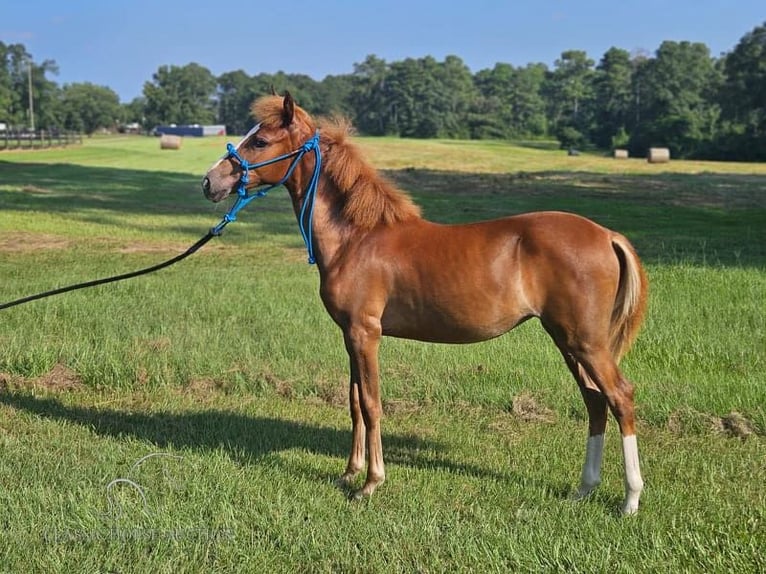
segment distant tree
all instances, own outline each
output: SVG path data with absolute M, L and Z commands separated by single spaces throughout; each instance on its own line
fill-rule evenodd
M 15 124 L 16 117 L 17 112 L 20 108 L 19 103 L 19 95 L 15 89 L 11 63 L 14 51 L 21 51 L 25 53 L 22 46 L 18 45 L 7 45 L 0 41 L 0 121 L 11 124 Z
M 64 85 L 61 91 L 61 117 L 64 129 L 82 131 L 89 135 L 101 128 L 113 128 L 122 114 L 118 94 L 109 88 L 88 83 L 74 83 L 72 84 Z
M 351 80 L 351 90 L 349 96 L 349 103 L 354 112 L 354 121 L 357 128 L 363 133 L 370 135 L 383 135 L 393 133 L 395 129 L 395 110 L 391 109 L 392 104 L 388 94 L 389 87 L 390 69 L 386 61 L 374 55 L 368 55 L 362 63 L 355 64 Z
M 40 64 L 35 63 L 23 44 L 13 44 L 7 45 L 0 42 L 0 121 L 19 128 L 31 126 L 29 103 L 30 99 L 30 80 L 31 78 L 32 99 L 34 107 L 35 128 L 50 129 L 58 124 L 58 112 L 57 85 L 45 77 L 49 73 L 57 74 L 58 68 L 53 60 L 46 60 Z
M 720 110 L 714 98 L 722 81 L 720 71 L 705 44 L 667 41 L 662 43 L 654 58 L 645 62 L 639 70 L 638 75 L 641 80 L 640 121 L 631 134 L 631 146 L 639 153 L 644 153 L 649 146 L 667 146 L 675 157 L 691 157 L 702 154 L 710 145 L 715 136 Z
M 531 63 L 522 68 L 517 68 L 515 76 L 515 89 L 512 99 L 512 121 L 519 136 L 540 136 L 545 134 L 547 130 L 547 122 L 545 112 L 545 102 L 542 94 L 542 90 L 547 72 L 547 65 L 540 63 Z
M 139 123 L 146 131 L 145 120 L 145 114 L 146 100 L 142 97 L 137 97 L 125 104 L 121 104 L 121 120 L 127 123 Z
M 612 47 L 604 55 L 597 66 L 593 80 L 593 128 L 591 134 L 591 141 L 600 148 L 608 148 L 627 144 L 627 132 L 634 103 L 633 84 L 633 66 L 630 55 L 627 51 Z
M 725 81 L 720 92 L 719 100 L 722 110 L 723 118 L 727 121 L 728 140 L 725 155 L 754 160 L 766 160 L 766 22 L 742 37 L 734 50 L 725 57 L 723 65 Z
M 349 74 L 344 75 L 328 75 L 318 85 L 317 105 L 323 115 L 340 114 L 346 116 L 353 116 L 353 108 L 350 102 L 351 95 L 354 87 L 353 82 L 353 77 Z
M 60 88 L 55 82 L 47 78 L 47 74 L 58 74 L 58 67 L 54 60 L 45 60 L 41 64 L 32 66 L 32 89 L 34 98 L 36 125 L 37 129 L 44 129 L 48 130 L 57 128 L 61 126 L 61 116 L 59 92 Z M 28 97 L 28 89 L 22 89 L 22 99 Z
M 275 85 L 279 87 L 280 93 L 286 90 L 289 91 L 299 104 L 310 113 L 314 115 L 320 115 L 326 112 L 322 105 L 322 98 L 320 92 L 319 82 L 305 74 L 285 74 L 280 72 L 279 77 L 275 78 Z
M 437 129 L 435 122 L 431 122 L 431 103 L 438 88 L 432 70 L 423 70 L 424 66 L 416 58 L 407 58 L 404 60 L 391 63 L 386 86 L 382 95 L 384 99 L 390 133 L 405 137 L 436 137 Z M 431 57 L 431 61 L 435 65 L 435 60 Z
M 472 137 L 516 138 L 543 135 L 546 130 L 545 103 L 541 91 L 546 75 L 547 67 L 543 64 L 530 64 L 522 68 L 516 68 L 506 63 L 498 63 L 490 70 L 481 70 L 474 77 L 481 100 L 473 110 L 470 121 L 472 126 Z
M 234 134 L 245 134 L 254 123 L 250 115 L 250 107 L 253 101 L 258 95 L 256 82 L 242 70 L 225 73 L 218 77 L 218 96 L 219 110 L 218 121 L 226 125 L 227 132 Z
M 457 138 L 468 138 L 470 132 L 466 121 L 467 113 L 479 96 L 470 70 L 460 57 L 453 55 L 447 55 L 443 62 L 438 64 L 435 74 L 440 87 L 437 108 L 437 116 L 438 133 L 440 137 Z
M 587 57 L 586 51 L 569 50 L 562 53 L 560 58 L 555 61 L 553 71 L 548 73 L 544 88 L 547 98 L 548 114 L 554 133 L 563 147 L 579 146 L 585 142 L 590 127 L 592 108 L 594 61 Z
M 357 112 L 363 124 L 373 133 L 381 134 L 385 133 L 418 138 L 441 137 L 468 137 L 469 133 L 466 117 L 473 101 L 477 94 L 470 71 L 460 59 L 449 55 L 443 63 L 428 56 L 420 59 L 409 58 L 392 64 L 384 71 L 377 68 L 375 76 L 363 76 L 352 91 L 352 97 L 363 106 Z M 369 102 L 376 102 L 376 109 L 370 109 Z M 377 65 L 377 60 L 367 61 Z
M 496 63 L 492 69 L 481 70 L 474 75 L 474 80 L 479 96 L 472 107 L 468 122 L 472 137 L 477 139 L 488 138 L 506 139 L 513 136 L 516 129 L 512 119 L 512 102 L 514 95 L 514 81 L 515 69 L 509 63 Z
M 165 123 L 188 124 L 198 123 L 203 124 L 213 123 L 217 120 L 216 79 L 208 69 L 195 63 L 191 63 L 184 66 L 161 66 L 153 76 L 152 81 L 144 84 L 143 94 L 146 100 L 145 115 L 148 124 L 152 126 Z

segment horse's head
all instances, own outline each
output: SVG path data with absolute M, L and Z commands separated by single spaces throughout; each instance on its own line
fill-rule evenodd
M 291 161 L 268 162 L 297 150 L 315 133 L 316 128 L 309 115 L 295 103 L 291 95 L 287 91 L 283 97 L 274 95 L 261 98 L 252 105 L 252 112 L 258 123 L 234 146 L 230 146 L 228 153 L 215 163 L 206 174 L 202 181 L 202 189 L 207 198 L 215 202 L 221 201 L 238 188 L 240 183 L 244 183 L 246 190 L 269 184 L 276 184 L 283 180 L 290 165 Z M 248 173 L 247 177 L 243 179 L 243 173 Z

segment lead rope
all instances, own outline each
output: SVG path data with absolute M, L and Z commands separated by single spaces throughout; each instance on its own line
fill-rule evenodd
M 128 279 L 160 270 L 184 259 L 197 251 L 211 239 L 216 236 L 211 230 L 183 253 L 172 258 L 164 262 L 136 271 L 114 276 L 85 282 L 63 287 L 29 296 L 0 305 L 0 310 L 6 309 L 12 307 L 36 300 L 72 291 Z
M 235 203 L 216 226 L 212 228 L 201 238 L 184 252 L 164 262 L 132 272 L 76 284 L 55 289 L 14 300 L 0 305 L 0 311 L 9 308 L 36 300 L 72 291 L 124 280 L 154 272 L 172 265 L 192 255 L 214 237 L 220 236 L 227 224 L 235 221 L 238 212 L 255 199 L 266 196 L 270 190 L 283 184 L 292 174 L 299 160 L 309 151 L 315 151 L 315 164 L 311 179 L 306 191 L 299 221 L 299 228 L 308 252 L 308 264 L 316 263 L 313 246 L 313 212 L 321 165 L 321 154 L 319 148 L 319 136 L 318 132 L 297 150 L 260 163 L 250 164 L 239 155 L 231 144 L 227 144 L 228 157 L 234 157 L 241 165 L 243 172 L 237 192 L 238 197 Z M 285 175 L 279 182 L 263 189 L 248 193 L 245 186 L 249 181 L 249 170 L 281 161 L 289 158 L 293 159 Z M 304 222 L 308 205 L 308 223 Z

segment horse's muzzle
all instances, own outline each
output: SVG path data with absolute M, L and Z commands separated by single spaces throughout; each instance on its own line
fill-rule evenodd
M 206 176 L 202 179 L 201 186 L 204 194 L 206 198 L 210 199 L 211 183 L 209 177 Z
M 229 195 L 229 190 L 221 189 L 218 185 L 214 185 L 209 177 L 205 176 L 201 182 L 202 191 L 207 199 L 213 202 L 219 202 Z

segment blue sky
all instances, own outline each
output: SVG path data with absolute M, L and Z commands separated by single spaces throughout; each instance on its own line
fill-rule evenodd
M 369 2 L 362 0 L 218 1 L 202 0 L 0 0 L 0 42 L 24 44 L 37 62 L 52 58 L 59 66 L 59 75 L 51 78 L 61 84 L 86 81 L 113 88 L 125 102 L 140 95 L 144 84 L 161 65 L 199 63 L 217 74 L 240 69 L 252 75 L 263 72 L 306 73 L 319 81 L 329 74 L 347 74 L 370 53 L 389 61 L 430 55 L 440 60 L 451 54 L 461 57 L 473 73 L 502 61 L 518 66 L 535 61 L 551 65 L 564 49 L 582 49 L 596 62 L 610 46 L 653 53 L 663 40 L 684 40 L 704 42 L 715 56 L 732 49 L 743 35 L 766 21 L 765 0 L 652 0 L 631 1 L 547 0 L 525 1 L 392 0 Z

